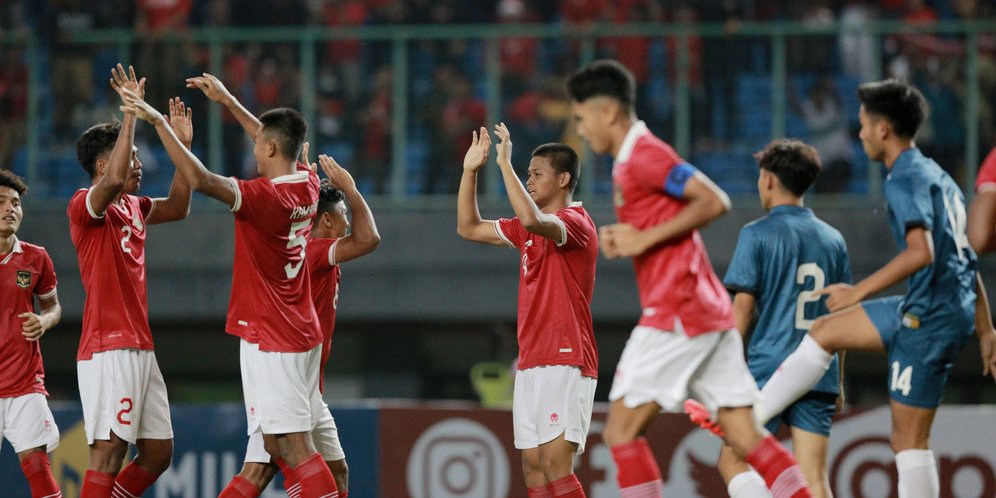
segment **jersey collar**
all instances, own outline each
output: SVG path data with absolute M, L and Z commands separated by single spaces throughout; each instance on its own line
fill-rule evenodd
M 12 246 L 11 252 L 4 257 L 0 264 L 7 264 L 14 254 L 19 254 L 23 252 L 19 239 L 14 235 L 14 242 Z
M 614 162 L 616 164 L 627 162 L 631 155 L 637 141 L 642 136 L 649 131 L 644 121 L 640 120 L 632 124 L 625 136 Z

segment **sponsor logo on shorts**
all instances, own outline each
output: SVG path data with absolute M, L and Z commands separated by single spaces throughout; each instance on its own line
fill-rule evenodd
M 16 283 L 19 287 L 24 288 L 30 288 L 32 279 L 31 276 L 31 272 L 27 271 L 20 270 L 16 272 Z
M 551 425 L 557 425 L 559 421 L 559 417 L 557 413 L 553 412 L 549 417 Z
M 46 419 L 43 422 L 43 430 L 46 432 L 51 432 L 52 428 L 52 423 L 50 420 Z

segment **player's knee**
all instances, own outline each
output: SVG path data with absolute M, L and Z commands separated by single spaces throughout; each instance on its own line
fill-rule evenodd
M 110 441 L 98 440 L 91 447 L 89 469 L 104 473 L 115 475 L 120 472 L 123 461 L 127 453 L 128 447 L 127 443 L 119 444 Z
M 275 476 L 277 471 L 275 466 L 258 463 L 246 462 L 239 476 L 253 484 L 258 489 L 263 490 Z
M 834 344 L 834 335 L 830 332 L 830 328 L 828 325 L 828 316 L 824 316 L 816 319 L 810 328 L 809 335 L 813 340 L 825 350 L 829 352 L 833 352 L 836 351 L 836 344 Z
M 926 448 L 926 441 L 922 441 L 909 431 L 897 430 L 897 428 L 893 428 L 890 437 L 890 443 L 894 453 L 898 453 L 905 450 Z
M 629 442 L 635 439 L 635 435 L 630 434 L 620 428 L 612 428 L 606 427 L 602 435 L 602 439 L 606 446 L 610 448 L 622 444 Z

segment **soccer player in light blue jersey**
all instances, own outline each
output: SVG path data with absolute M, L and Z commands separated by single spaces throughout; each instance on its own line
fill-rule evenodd
M 763 386 L 786 357 L 798 346 L 817 317 L 827 313 L 826 304 L 814 292 L 835 283 L 850 283 L 850 272 L 846 243 L 838 231 L 815 216 L 811 210 L 803 206 L 804 195 L 822 170 L 819 155 L 814 148 L 800 141 L 780 139 L 772 142 L 754 156 L 759 162 L 758 192 L 762 206 L 769 214 L 743 227 L 731 262 L 724 279 L 725 286 L 735 293 L 733 309 L 737 329 L 743 334 L 747 333 L 755 308 L 759 314 L 748 347 L 748 365 L 759 386 Z M 840 371 L 835 354 L 826 372 L 809 391 L 768 422 L 765 428 L 773 434 L 783 422 L 791 428 L 794 452 L 813 497 L 825 498 L 831 496 L 826 469 L 828 435 L 840 392 Z M 763 479 L 725 445 L 719 458 L 719 470 L 727 485 L 731 498 L 759 498 L 772 496 Z
M 898 494 L 900 498 L 938 497 L 939 486 L 936 462 L 928 446 L 932 422 L 952 364 L 977 325 L 992 323 L 986 305 L 977 312 L 976 287 L 982 288 L 976 273 L 976 255 L 968 243 L 964 197 L 955 182 L 935 162 L 917 150 L 913 138 L 926 113 L 924 97 L 917 89 L 904 82 L 889 80 L 861 85 L 859 89 L 861 131 L 859 136 L 869 158 L 883 162 L 889 172 L 884 188 L 892 231 L 900 251 L 889 263 L 855 285 L 832 284 L 810 296 L 827 296 L 826 304 L 833 314 L 816 320 L 798 348 L 781 365 L 766 384 L 755 412 L 763 423 L 782 411 L 820 381 L 837 351 L 865 351 L 887 353 L 889 370 L 887 387 L 891 398 L 892 426 L 891 444 L 895 453 L 898 472 Z M 908 278 L 906 295 L 863 300 Z

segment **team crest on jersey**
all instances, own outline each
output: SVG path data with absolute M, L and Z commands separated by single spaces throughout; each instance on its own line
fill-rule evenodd
M 16 271 L 16 283 L 19 287 L 24 288 L 30 288 L 32 279 L 30 271 Z
M 132 224 L 136 230 L 137 231 L 141 231 L 143 228 L 143 224 L 140 218 L 136 212 L 133 216 L 132 220 Z

